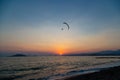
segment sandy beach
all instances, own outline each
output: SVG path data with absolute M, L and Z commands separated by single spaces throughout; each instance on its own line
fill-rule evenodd
M 107 68 L 109 69 L 102 70 L 98 72 L 91 73 L 87 74 L 74 76 L 67 78 L 64 79 L 65 80 L 120 80 L 120 66 L 116 66 L 118 67 Z M 63 80 L 63 79 L 62 79 L 62 80 Z

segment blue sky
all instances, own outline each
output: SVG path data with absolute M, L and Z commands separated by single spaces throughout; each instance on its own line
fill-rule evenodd
M 55 52 L 59 51 L 56 45 L 60 45 L 60 50 L 62 53 L 66 53 L 71 51 L 74 52 L 79 51 L 77 52 L 88 51 L 100 50 L 109 49 L 116 49 L 120 48 L 120 42 L 119 44 L 120 36 L 120 1 L 118 0 L 1 0 L 0 3 L 0 38 L 1 50 L 13 50 L 13 51 L 18 49 L 27 50 L 32 50 L 33 48 L 33 47 L 27 47 L 30 46 L 34 46 L 35 50 L 33 51 L 42 51 Z M 65 26 L 62 23 L 65 21 L 70 24 L 70 31 L 61 31 L 60 28 Z M 35 48 L 39 46 L 41 48 L 42 46 L 42 49 Z M 51 51 L 47 48 L 52 47 Z M 103 42 L 103 45 L 99 44 Z M 93 45 L 94 43 L 94 47 L 90 47 Z

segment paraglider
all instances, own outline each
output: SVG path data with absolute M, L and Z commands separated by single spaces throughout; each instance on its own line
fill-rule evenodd
M 69 26 L 68 23 L 64 22 L 62 23 L 66 25 L 68 30 L 71 28 Z M 64 30 L 64 28 L 61 28 L 61 30 Z

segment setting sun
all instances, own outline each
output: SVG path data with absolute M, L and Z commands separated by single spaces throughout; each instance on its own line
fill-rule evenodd
M 64 53 L 59 53 L 59 55 L 62 55 Z
M 59 49 L 58 52 L 59 55 L 63 55 L 64 52 L 63 49 Z
M 58 55 L 62 55 L 66 52 L 65 49 L 65 45 L 60 44 L 56 46 L 55 45 L 56 51 L 56 52 Z

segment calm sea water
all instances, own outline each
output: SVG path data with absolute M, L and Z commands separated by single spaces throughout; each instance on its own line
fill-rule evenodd
M 109 59 L 105 58 L 101 59 L 98 59 L 94 56 L 40 56 L 38 57 L 1 57 L 0 60 L 0 78 L 7 77 L 13 77 L 14 79 L 15 80 L 47 80 L 51 80 L 58 79 L 64 77 L 73 75 L 88 72 L 98 70 L 100 68 L 104 68 L 107 64 L 107 67 L 113 65 L 114 64 L 120 65 L 120 59 L 111 58 Z

